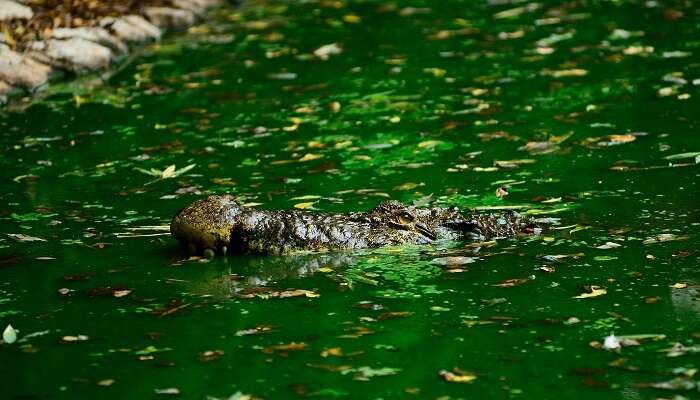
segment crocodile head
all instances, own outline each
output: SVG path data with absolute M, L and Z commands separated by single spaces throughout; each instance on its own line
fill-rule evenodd
M 213 195 L 190 204 L 178 212 L 171 222 L 170 230 L 172 235 L 192 254 L 209 254 L 217 252 L 226 253 L 226 247 L 230 243 L 232 230 L 237 216 L 246 209 L 230 195 Z
M 436 239 L 436 234 L 433 230 L 429 228 L 428 224 L 421 220 L 413 207 L 408 207 L 397 201 L 392 200 L 383 202 L 370 211 L 369 216 L 371 222 L 377 224 L 384 224 L 394 228 L 399 229 L 417 232 L 432 240 Z

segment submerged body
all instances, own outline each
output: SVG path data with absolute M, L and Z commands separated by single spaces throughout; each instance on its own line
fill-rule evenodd
M 516 213 L 463 215 L 457 208 L 418 208 L 404 205 L 395 201 L 383 202 L 369 212 L 359 213 L 314 213 L 302 211 L 267 211 L 246 207 L 237 202 L 232 196 L 212 196 L 196 201 L 183 209 L 174 217 L 170 227 L 172 235 L 192 254 L 213 253 L 249 253 L 282 254 L 300 250 L 320 251 L 338 249 L 354 249 L 409 244 L 427 244 L 436 240 L 455 239 L 478 240 L 497 237 L 508 237 L 531 232 L 532 225 Z

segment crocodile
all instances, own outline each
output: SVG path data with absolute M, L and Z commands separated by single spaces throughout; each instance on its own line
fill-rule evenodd
M 331 213 L 313 212 L 300 210 L 286 211 L 261 210 L 245 206 L 229 195 L 213 195 L 194 202 L 180 210 L 173 219 L 170 226 L 171 233 L 190 254 L 209 256 L 217 254 L 254 253 L 267 254 L 285 254 L 301 250 L 318 251 L 370 248 L 411 244 L 428 244 L 440 240 L 466 240 L 477 241 L 527 234 L 538 233 L 539 229 L 529 220 L 512 211 L 497 214 L 463 213 L 456 207 L 417 208 L 392 200 L 382 202 L 368 212 Z

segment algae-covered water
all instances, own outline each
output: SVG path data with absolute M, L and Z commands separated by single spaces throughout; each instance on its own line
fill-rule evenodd
M 233 398 L 602 399 L 698 398 L 700 357 L 700 135 L 700 17 L 693 1 L 576 1 L 572 2 L 468 1 L 323 1 L 249 1 L 241 7 L 215 11 L 207 22 L 154 46 L 100 86 L 64 84 L 29 106 L 0 114 L 0 330 L 9 324 L 18 330 L 16 343 L 0 345 L 1 399 Z M 433 206 L 479 207 L 489 212 L 510 207 L 554 226 L 539 236 L 478 244 L 454 243 L 363 252 L 187 259 L 167 232 L 168 221 L 183 205 L 211 193 L 230 193 L 261 208 L 359 212 L 387 198 Z

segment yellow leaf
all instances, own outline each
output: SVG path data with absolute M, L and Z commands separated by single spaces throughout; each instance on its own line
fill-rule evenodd
M 616 143 L 620 143 L 619 144 L 631 142 L 637 139 L 636 138 L 635 136 L 630 134 L 614 134 L 609 136 L 610 141 Z
M 395 190 L 411 190 L 416 188 L 419 186 L 421 186 L 421 184 L 410 182 L 408 182 L 401 185 L 399 185 L 393 188 Z
M 561 197 L 557 197 L 555 198 L 550 198 L 542 201 L 543 204 L 548 204 L 561 202 L 562 200 L 562 198 Z
M 343 352 L 341 348 L 339 347 L 335 347 L 333 348 L 329 348 L 324 350 L 320 353 L 321 357 L 325 358 L 329 356 L 334 356 L 339 357 L 343 356 Z
M 544 74 L 549 75 L 555 78 L 567 77 L 571 77 L 584 76 L 588 74 L 588 71 L 584 69 L 566 69 L 568 70 L 563 70 L 545 71 Z
M 591 298 L 601 296 L 607 294 L 607 290 L 598 286 L 592 286 L 590 287 L 591 291 L 590 292 L 586 292 L 574 297 L 575 298 L 580 299 Z
M 294 208 L 301 209 L 312 209 L 314 204 L 318 203 L 316 202 L 318 201 L 314 201 L 312 202 L 306 202 L 298 203 L 294 205 Z
M 361 18 L 358 16 L 354 14 L 348 14 L 344 16 L 343 15 L 343 20 L 348 23 L 357 23 L 361 22 Z
M 420 148 L 425 148 L 430 149 L 434 148 L 444 142 L 437 140 L 427 140 L 429 141 L 424 141 L 419 143 L 418 146 Z
M 439 374 L 445 381 L 455 383 L 468 383 L 472 382 L 477 379 L 476 375 L 474 373 L 466 371 L 462 371 L 455 368 L 454 371 L 455 372 L 444 370 L 439 371 Z
M 495 193 L 497 198 L 502 198 L 506 197 L 509 193 L 506 186 L 504 185 L 497 188 Z
M 324 142 L 319 141 L 311 140 L 313 141 L 309 141 L 307 145 L 310 148 L 322 148 L 326 146 Z
M 431 74 L 436 77 L 441 77 L 445 75 L 446 74 L 446 70 L 438 68 L 430 67 L 432 68 L 424 68 L 423 72 Z
M 329 109 L 333 112 L 339 112 L 341 109 L 341 103 L 337 101 L 334 101 L 329 104 Z
M 297 161 L 301 162 L 305 162 L 315 160 L 321 158 L 323 158 L 323 155 L 317 154 L 308 153 L 306 154 Z
M 291 198 L 291 200 L 314 200 L 319 199 L 322 197 L 318 195 L 303 195 L 305 196 L 300 196 Z
M 166 179 L 171 177 L 175 171 L 176 169 L 176 165 L 171 165 L 166 168 L 166 169 L 162 171 L 161 175 L 162 179 Z
M 305 106 L 303 106 L 296 109 L 295 112 L 305 114 L 311 114 L 315 112 L 315 110 L 311 107 Z

